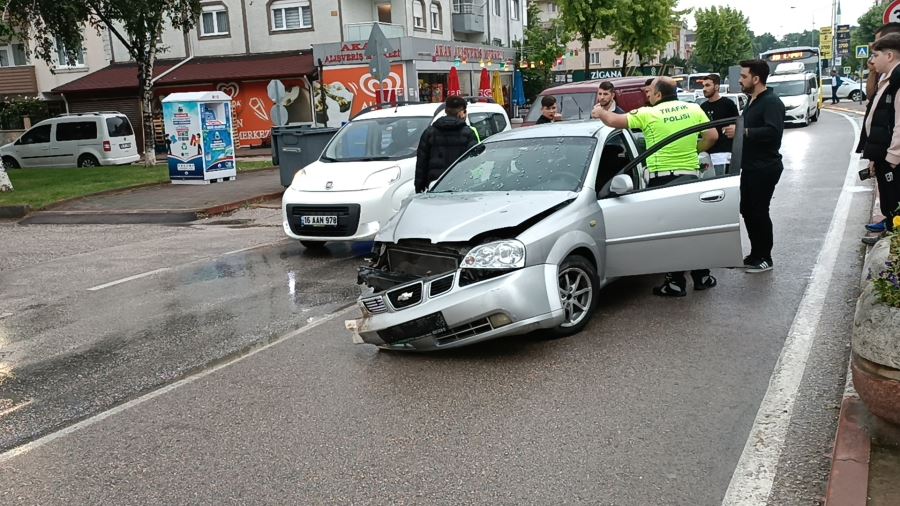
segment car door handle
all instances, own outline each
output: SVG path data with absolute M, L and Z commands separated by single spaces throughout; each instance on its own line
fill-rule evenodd
M 725 197 L 725 193 L 724 190 L 716 190 L 703 193 L 699 196 L 700 201 L 704 203 L 713 203 L 722 201 Z

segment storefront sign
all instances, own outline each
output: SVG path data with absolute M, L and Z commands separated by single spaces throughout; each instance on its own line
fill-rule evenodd
M 439 59 L 443 58 L 448 59 L 455 59 L 457 58 L 470 60 L 501 61 L 506 57 L 505 52 L 501 49 L 495 49 L 486 47 L 451 45 L 435 44 L 433 52 L 433 56 Z
M 338 52 L 333 52 L 324 56 L 322 64 L 331 65 L 357 63 L 366 63 L 370 58 L 365 55 L 365 51 L 368 45 L 366 42 L 348 42 L 340 44 Z M 387 59 L 399 59 L 401 56 L 400 48 L 386 54 Z
M 317 122 L 328 126 L 338 127 L 365 108 L 376 104 L 379 92 L 383 94 L 380 101 L 402 100 L 406 86 L 405 70 L 403 64 L 392 64 L 389 78 L 380 83 L 370 74 L 368 66 L 341 67 L 325 68 L 323 72 L 325 85 L 323 90 L 315 82 L 313 93 L 313 101 Z

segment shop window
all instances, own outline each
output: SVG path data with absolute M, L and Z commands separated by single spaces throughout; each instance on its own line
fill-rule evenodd
M 201 13 L 201 36 L 224 36 L 229 34 L 229 24 L 228 13 L 226 7 L 221 5 L 204 6 Z
M 425 24 L 425 9 L 423 0 L 415 0 L 413 4 L 413 14 L 414 28 L 424 30 L 426 25 Z
M 510 18 L 517 21 L 520 17 L 520 0 L 511 0 L 511 7 Z
M 431 5 L 431 27 L 432 31 L 438 32 L 442 31 L 442 16 L 441 7 L 439 3 L 433 2 Z
M 56 42 L 56 46 L 57 68 L 79 68 L 85 66 L 84 53 L 83 47 L 73 51 L 68 50 L 62 42 L 57 37 Z
M 312 28 L 312 14 L 310 0 L 279 0 L 272 3 L 270 7 L 272 28 L 273 31 L 284 31 L 291 30 L 308 29 Z

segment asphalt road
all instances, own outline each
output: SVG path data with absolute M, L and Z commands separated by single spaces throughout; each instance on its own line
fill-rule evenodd
M 402 354 L 352 344 L 342 320 L 358 316 L 355 308 L 339 311 L 356 297 L 355 268 L 364 249 L 337 245 L 316 256 L 281 238 L 273 210 L 242 211 L 229 224 L 182 227 L 0 227 L 5 240 L 0 246 L 0 361 L 9 372 L 1 379 L 0 447 L 8 449 L 44 435 L 36 445 L 0 455 L 0 504 L 292 503 L 490 504 L 721 504 L 818 257 L 845 180 L 853 137 L 849 121 L 829 112 L 813 127 L 787 130 L 783 150 L 787 167 L 773 202 L 776 271 L 754 276 L 735 269 L 715 271 L 720 286 L 679 300 L 662 300 L 649 294 L 659 276 L 622 279 L 603 290 L 598 313 L 584 333 L 566 339 L 512 338 L 437 354 Z M 850 213 L 827 287 L 771 496 L 771 504 L 816 504 L 824 493 L 829 454 L 844 381 L 862 250 L 859 239 L 872 199 L 869 183 L 852 187 Z M 151 274 L 106 287 L 107 283 L 147 272 Z

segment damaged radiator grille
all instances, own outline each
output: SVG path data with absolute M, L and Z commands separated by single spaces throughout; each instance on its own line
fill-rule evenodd
M 399 310 L 416 305 L 423 299 L 423 284 L 420 282 L 413 285 L 409 285 L 387 292 L 387 296 L 391 304 L 395 309 Z
M 432 276 L 438 274 L 457 270 L 459 264 L 458 259 L 450 256 L 418 251 L 409 251 L 401 249 L 389 249 L 387 253 L 387 258 L 390 271 L 396 273 L 404 273 L 416 276 L 423 277 Z
M 368 311 L 373 314 L 378 314 L 383 313 L 387 311 L 387 307 L 384 300 L 382 296 L 377 297 L 363 300 L 363 304 Z

